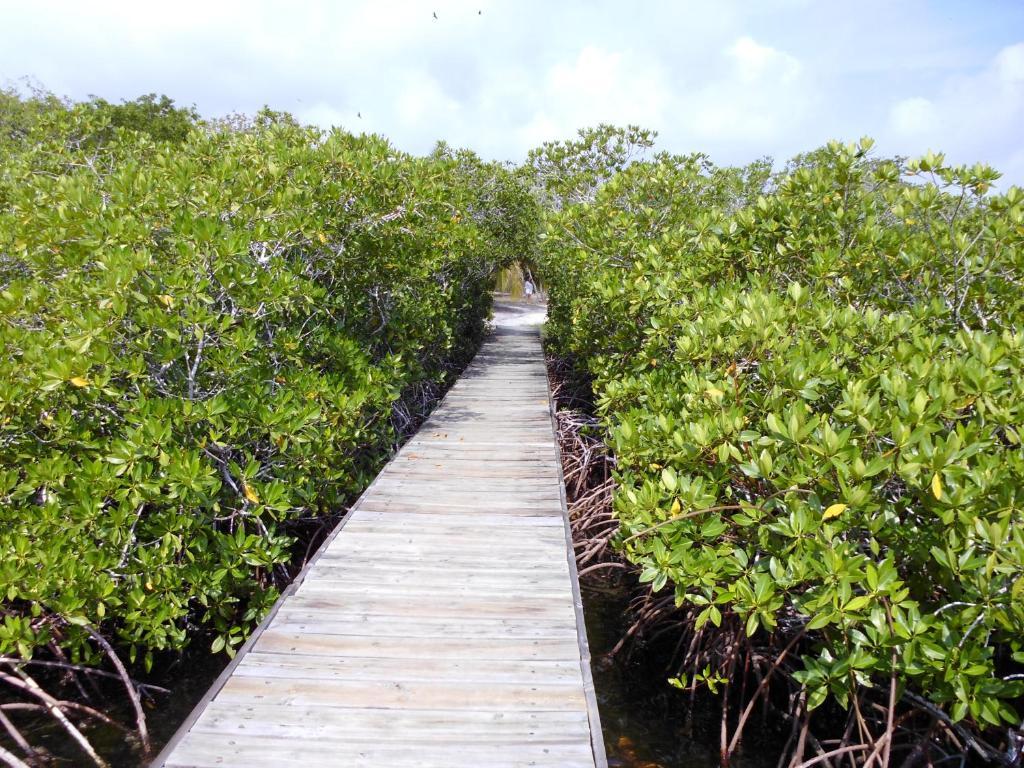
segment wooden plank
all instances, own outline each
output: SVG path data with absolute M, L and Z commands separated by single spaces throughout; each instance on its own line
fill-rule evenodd
M 404 528 L 385 524 L 370 525 L 362 524 L 346 532 L 346 547 L 357 548 L 361 546 L 389 551 L 392 546 L 399 547 L 407 545 L 437 549 L 449 548 L 463 552 L 492 551 L 496 549 L 508 552 L 543 553 L 551 549 L 564 548 L 564 543 L 542 528 L 532 527 L 521 533 L 514 529 L 504 531 L 504 535 L 498 535 L 492 530 L 460 530 L 449 527 L 426 526 L 418 531 L 408 526 Z
M 406 534 L 398 537 L 381 534 L 369 535 L 354 534 L 351 538 L 332 550 L 330 559 L 342 559 L 348 553 L 361 551 L 370 553 L 380 551 L 390 554 L 399 554 L 417 556 L 422 558 L 441 557 L 450 554 L 456 557 L 475 556 L 479 558 L 492 557 L 495 565 L 516 563 L 533 564 L 542 568 L 545 561 L 559 553 L 555 546 L 536 542 L 525 544 L 507 543 L 496 537 L 489 541 L 453 542 L 449 536 L 435 537 L 422 536 L 410 537 Z M 380 539 L 379 545 L 373 542 L 374 537 Z
M 166 764 L 170 768 L 222 768 L 226 765 L 250 766 L 254 768 L 308 768 L 312 765 L 335 766 L 350 768 L 478 768 L 525 768 L 529 766 L 550 765 L 571 768 L 594 765 L 588 743 L 576 741 L 563 744 L 530 743 L 494 740 L 484 745 L 454 741 L 439 744 L 426 741 L 412 741 L 394 744 L 371 741 L 337 741 L 301 739 L 292 740 L 248 734 L 225 737 L 218 733 L 196 732 Z
M 437 536 L 443 539 L 456 540 L 456 543 L 484 541 L 512 543 L 529 545 L 533 543 L 550 544 L 563 544 L 558 537 L 561 531 L 551 526 L 540 526 L 533 524 L 506 525 L 481 527 L 474 525 L 475 518 L 469 519 L 464 527 L 445 522 L 439 522 L 433 517 L 427 518 L 420 527 L 406 516 L 399 520 L 355 518 L 348 526 L 349 532 L 372 536 L 376 534 L 404 537 L 414 536 L 420 533 Z M 516 518 L 521 520 L 530 518 Z
M 369 613 L 349 612 L 341 610 L 323 611 L 285 607 L 278 614 L 273 626 L 275 630 L 284 634 L 298 634 L 313 632 L 323 635 L 350 635 L 380 637 L 402 637 L 407 639 L 460 637 L 472 639 L 481 638 L 563 639 L 574 632 L 574 622 L 565 617 L 558 619 L 483 617 L 452 618 L 420 617 L 413 623 L 404 616 L 390 616 L 379 612 Z
M 380 594 L 338 594 L 330 590 L 319 590 L 309 586 L 308 582 L 299 588 L 291 598 L 291 604 L 298 608 L 335 609 L 364 612 L 378 611 L 390 615 L 403 615 L 413 619 L 422 616 L 453 618 L 481 616 L 520 618 L 532 617 L 543 618 L 562 618 L 572 613 L 572 607 L 564 599 L 555 598 L 531 599 L 527 597 L 516 599 L 496 599 L 492 601 L 480 596 L 435 595 L 411 600 L 393 591 Z
M 472 681 L 415 681 L 339 680 L 318 678 L 313 671 L 306 678 L 252 678 L 236 672 L 220 692 L 218 699 L 225 703 L 247 703 L 253 701 L 265 704 L 309 706 L 322 705 L 338 708 L 375 706 L 386 709 L 402 709 L 410 705 L 420 709 L 472 710 L 487 707 L 508 711 L 553 710 L 579 710 L 585 705 L 582 686 L 578 683 L 490 683 L 484 686 Z
M 416 553 L 354 551 L 341 557 L 333 550 L 320 558 L 319 567 L 336 566 L 350 564 L 357 565 L 370 573 L 398 570 L 412 570 L 420 572 L 440 571 L 449 573 L 454 576 L 481 571 L 486 572 L 495 572 L 497 559 L 493 554 L 470 554 L 455 552 L 448 552 L 429 558 L 425 558 Z M 519 561 L 503 562 L 501 571 L 509 573 L 511 577 L 536 573 L 537 569 L 535 565 Z M 559 573 L 568 578 L 569 574 L 568 566 L 557 565 L 545 569 L 546 571 Z
M 513 740 L 523 743 L 587 741 L 589 731 L 585 714 L 574 710 L 514 711 L 381 709 L 377 708 L 343 708 L 292 705 L 287 707 L 251 703 L 243 706 L 213 702 L 196 726 L 198 732 L 247 734 L 257 729 L 261 735 L 295 739 L 305 738 L 343 740 L 370 738 L 377 742 L 423 742 L 454 741 L 467 744 Z
M 451 474 L 458 473 L 459 479 L 473 483 L 486 483 L 493 480 L 524 483 L 542 481 L 548 485 L 557 481 L 557 468 L 543 464 L 531 464 L 488 466 L 459 464 L 448 459 L 443 455 L 431 455 L 406 459 L 388 470 L 388 476 L 408 480 L 430 481 L 440 473 Z
M 514 516 L 498 514 L 475 513 L 469 522 L 464 514 L 430 511 L 429 518 L 425 520 L 422 514 L 414 511 L 404 511 L 397 509 L 382 511 L 375 510 L 363 505 L 353 512 L 349 525 L 359 522 L 384 522 L 401 525 L 448 524 L 456 526 L 461 520 L 463 524 L 471 523 L 485 525 L 494 531 L 494 535 L 500 536 L 502 531 L 509 528 L 522 528 L 533 527 L 561 529 L 561 521 L 551 515 L 533 516 Z
M 481 439 L 470 441 L 441 442 L 435 439 L 428 440 L 419 436 L 406 443 L 406 451 L 449 451 L 459 456 L 476 460 L 484 460 L 488 457 L 500 461 L 522 461 L 550 460 L 553 454 L 551 444 L 535 440 L 499 441 Z M 408 454 L 398 454 L 401 457 Z
M 529 661 L 544 660 L 579 661 L 579 652 L 575 637 L 566 634 L 565 638 L 477 637 L 443 638 L 416 638 L 414 643 L 403 637 L 316 634 L 312 632 L 288 632 L 271 627 L 262 632 L 254 646 L 254 651 L 292 653 L 313 656 L 329 656 L 370 657 L 380 659 L 445 659 L 512 660 Z M 295 610 L 317 606 L 308 602 L 295 601 Z M 367 611 L 366 605 L 352 609 Z
M 545 584 L 527 587 L 508 581 L 501 583 L 496 581 L 484 587 L 451 578 L 446 584 L 409 580 L 394 584 L 383 584 L 371 578 L 357 580 L 325 577 L 305 579 L 296 592 L 296 596 L 311 597 L 327 596 L 332 598 L 360 600 L 382 594 L 389 595 L 401 595 L 403 599 L 416 601 L 432 599 L 440 590 L 448 599 L 463 600 L 485 597 L 495 611 L 506 609 L 518 611 L 525 601 L 544 609 L 548 606 L 540 604 L 550 602 L 562 605 L 571 598 L 571 590 L 564 585 Z
M 487 504 L 463 500 L 442 500 L 421 494 L 417 497 L 409 495 L 401 498 L 392 493 L 362 500 L 355 509 L 400 509 L 404 511 L 427 510 L 435 513 L 456 514 L 466 510 L 479 514 L 497 514 L 508 515 L 521 514 L 529 516 L 541 514 L 560 514 L 558 503 L 529 504 L 524 501 L 488 499 Z
M 558 504 L 559 498 L 556 492 L 545 489 L 517 489 L 513 485 L 482 481 L 477 485 L 447 483 L 433 489 L 430 498 L 432 503 L 438 504 L 448 501 L 464 504 L 470 504 L 476 501 L 478 507 L 485 509 L 489 507 L 497 508 L 520 507 L 547 502 Z M 379 490 L 386 492 L 389 499 L 399 500 L 410 498 L 418 499 L 423 497 L 422 483 L 408 482 L 387 474 L 379 477 Z
M 333 550 L 320 559 L 320 565 L 338 565 L 346 562 L 362 564 L 368 571 L 382 571 L 395 569 L 418 570 L 432 568 L 446 570 L 454 574 L 475 571 L 493 571 L 500 566 L 502 570 L 525 573 L 536 572 L 537 566 L 518 560 L 498 557 L 492 554 L 472 554 L 451 552 L 425 557 L 421 553 L 399 552 L 378 553 L 361 550 L 342 555 Z M 563 568 L 559 565 L 559 571 L 569 578 L 569 570 L 567 566 Z
M 557 491 L 552 491 L 551 486 L 556 477 L 538 477 L 535 475 L 527 477 L 470 477 L 450 478 L 443 481 L 430 481 L 433 499 L 439 496 L 443 498 L 468 494 L 492 503 L 497 496 L 502 501 L 514 503 L 522 501 L 528 502 L 558 499 Z M 419 473 L 406 473 L 390 471 L 379 475 L 380 491 L 415 492 L 422 495 L 424 482 L 430 476 Z
M 281 653 L 250 652 L 234 674 L 245 677 L 302 679 L 380 681 L 401 683 L 435 681 L 489 684 L 496 683 L 575 684 L 580 682 L 580 666 L 575 660 L 537 660 L 525 663 L 520 661 L 463 659 L 450 660 L 434 659 L 390 659 L 386 665 L 381 663 L 379 658 L 355 658 L 347 657 L 323 658 Z
M 414 511 L 442 512 L 448 514 L 467 512 L 473 513 L 534 516 L 541 515 L 561 515 L 558 502 L 547 500 L 531 503 L 520 500 L 498 499 L 488 499 L 485 504 L 465 498 L 453 498 L 437 499 L 433 497 L 425 498 L 421 493 L 418 497 L 412 492 L 400 495 L 395 490 L 387 495 L 365 500 L 356 508 L 363 509 Z
M 378 584 L 402 584 L 419 579 L 434 586 L 446 583 L 470 582 L 483 584 L 492 583 L 513 583 L 525 588 L 542 584 L 556 584 L 568 588 L 566 584 L 567 569 L 539 569 L 525 565 L 512 569 L 497 570 L 486 565 L 489 558 L 478 564 L 466 563 L 460 566 L 456 564 L 437 564 L 430 562 L 403 560 L 391 558 L 385 563 L 379 565 L 371 554 L 361 559 L 338 558 L 330 561 L 324 560 L 318 568 L 306 575 L 304 581 L 326 578 L 343 579 L 369 579 Z

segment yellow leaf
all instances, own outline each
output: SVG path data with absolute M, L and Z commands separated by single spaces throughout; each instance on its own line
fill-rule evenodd
M 317 236 L 321 244 L 325 244 L 327 243 L 327 239 L 326 235 L 322 232 L 320 232 Z
M 102 310 L 106 310 L 112 306 L 112 299 L 103 299 L 98 302 L 98 308 Z
M 255 491 L 245 483 L 243 483 L 243 492 L 246 499 L 250 502 L 255 504 L 259 502 L 259 497 Z
M 86 377 L 82 376 L 76 376 L 69 379 L 69 382 L 76 387 L 80 388 L 84 388 L 88 386 L 90 382 Z
M 172 308 L 174 303 L 174 297 L 168 294 L 161 294 L 156 297 L 159 302 L 166 308 Z
M 932 478 L 931 483 L 931 490 L 934 496 L 937 500 L 941 500 L 943 492 L 942 482 L 939 473 L 935 473 Z
M 718 400 L 724 397 L 724 392 L 720 389 L 714 387 L 710 387 L 705 390 L 706 394 L 710 396 L 713 400 Z
M 673 515 L 677 515 L 681 510 L 681 505 L 679 500 L 675 499 L 671 507 L 670 512 Z
M 828 507 L 823 514 L 822 519 L 825 520 L 831 519 L 840 516 L 848 507 L 848 505 L 843 503 L 837 503 Z

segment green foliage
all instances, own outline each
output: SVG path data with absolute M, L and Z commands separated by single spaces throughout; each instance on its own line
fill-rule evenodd
M 510 172 L 464 153 L 417 158 L 398 152 L 378 137 L 318 132 L 267 112 L 242 130 L 165 131 L 168 103 L 143 99 L 139 111 L 86 104 L 51 113 L 30 127 L 31 138 L 0 162 L 0 654 L 29 655 L 54 640 L 75 660 L 97 660 L 82 622 L 103 627 L 148 664 L 155 650 L 181 648 L 200 624 L 215 631 L 214 650 L 235 650 L 277 595 L 297 523 L 341 511 L 377 472 L 396 440 L 391 413 L 404 393 L 443 384 L 474 349 L 488 312 L 490 275 L 535 233 L 536 205 Z M 84 141 L 111 126 L 111 111 L 125 119 L 103 142 Z
M 555 208 L 590 200 L 599 188 L 613 176 L 641 157 L 646 150 L 653 146 L 657 133 L 631 125 L 623 129 L 605 123 L 592 128 L 578 130 L 578 139 L 548 142 L 530 152 L 524 167 L 532 178 L 535 191 L 548 205 Z
M 865 139 L 858 145 L 829 144 L 770 179 L 764 163 L 742 169 L 716 169 L 702 157 L 659 157 L 625 167 L 597 190 L 592 201 L 549 213 L 543 260 L 555 342 L 589 371 L 619 467 L 615 508 L 622 525 L 619 545 L 655 590 L 671 585 L 678 604 L 695 606 L 697 626 L 740 621 L 748 634 L 802 626 L 811 643 L 796 677 L 806 686 L 812 709 L 831 696 L 845 706 L 866 686 L 888 687 L 891 675 L 958 719 L 969 718 L 981 727 L 1020 722 L 1012 702 L 1024 693 L 1020 677 L 1008 674 L 1009 657 L 1024 661 L 1024 448 L 1024 308 L 1020 286 L 1024 265 L 1024 193 L 992 194 L 998 174 L 984 166 L 950 168 L 938 154 L 909 163 L 875 160 Z
M 67 112 L 68 106 L 54 95 L 37 86 L 29 84 L 28 95 L 24 95 L 15 87 L 0 88 L 0 152 L 13 152 L 36 126 L 44 115 L 55 112 Z
M 109 128 L 100 135 L 104 139 L 109 138 L 113 131 L 120 128 L 147 134 L 156 141 L 183 142 L 199 121 L 199 116 L 194 107 L 187 108 L 174 106 L 174 101 L 167 96 L 150 93 L 139 97 L 131 101 L 126 100 L 119 104 L 112 104 L 101 98 L 94 96 L 87 106 L 104 120 Z

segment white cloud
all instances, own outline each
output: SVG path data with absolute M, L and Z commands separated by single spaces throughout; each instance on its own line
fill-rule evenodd
M 802 65 L 795 56 L 773 47 L 759 43 L 749 36 L 735 38 L 720 54 L 728 64 L 718 77 L 710 79 L 704 86 L 696 90 L 686 112 L 680 116 L 696 138 L 704 142 L 725 140 L 748 147 L 763 146 L 777 146 L 779 140 L 788 134 L 802 134 L 814 97 L 815 87 L 802 74 Z
M 1004 84 L 1010 86 L 1019 85 L 1024 79 L 1024 43 L 1019 43 L 1002 49 L 995 59 L 993 69 L 999 81 Z
M 962 163 L 987 162 L 1005 173 L 1009 181 L 1020 183 L 1024 178 L 1020 168 L 1024 163 L 1024 60 L 1024 42 L 1002 48 L 981 70 L 971 74 L 956 74 L 942 80 L 928 96 L 916 95 L 896 101 L 889 110 L 888 127 L 893 149 L 915 155 L 929 148 L 944 151 L 952 162 Z
M 800 63 L 794 56 L 771 47 L 759 44 L 749 36 L 744 36 L 737 39 L 725 52 L 733 59 L 736 72 L 740 81 L 744 83 L 755 83 L 761 81 L 775 81 L 783 83 L 790 83 L 799 75 L 801 68 Z
M 584 46 L 573 61 L 557 61 L 546 73 L 539 84 L 540 91 L 534 97 L 540 108 L 533 116 L 528 133 L 537 136 L 547 131 L 546 140 L 574 133 L 578 128 L 600 122 L 629 123 L 658 126 L 663 122 L 663 114 L 670 97 L 656 62 L 646 60 L 631 50 L 607 50 L 594 46 Z
M 547 141 L 565 137 L 566 133 L 545 112 L 540 112 L 533 115 L 529 122 L 516 131 L 516 143 L 523 147 L 536 147 Z
M 987 159 L 1023 181 L 1020 133 L 1024 46 L 1012 33 L 1024 28 L 1024 3 L 934 12 L 919 5 L 862 0 L 856 15 L 843 5 L 795 0 L 659 0 L 625 10 L 613 0 L 431 0 L 304 0 L 301 4 L 279 0 L 190 0 L 159 4 L 101 0 L 90 3 L 0 1 L 0 17 L 11 31 L 0 48 L 0 82 L 29 74 L 59 93 L 82 99 L 93 93 L 115 100 L 160 91 L 209 115 L 255 110 L 266 104 L 320 125 L 383 133 L 401 149 L 425 153 L 441 138 L 499 159 L 518 159 L 543 140 L 566 137 L 595 122 L 636 123 L 660 131 L 659 146 L 674 152 L 707 151 L 718 162 L 744 162 L 767 153 L 781 160 L 831 139 L 875 135 L 882 153 L 917 153 L 931 146 L 970 160 Z
M 890 119 L 892 125 L 897 132 L 907 135 L 921 134 L 928 131 L 936 122 L 936 110 L 934 104 L 928 99 L 921 97 L 913 97 L 900 101 L 892 107 Z
M 448 96 L 436 79 L 425 73 L 413 70 L 407 73 L 395 95 L 395 115 L 406 125 L 436 124 L 451 126 L 458 118 L 461 111 L 461 104 Z
M 358 111 L 342 110 L 336 108 L 325 102 L 321 101 L 307 108 L 295 110 L 296 117 L 302 122 L 318 126 L 326 129 L 335 126 L 348 126 L 353 130 L 359 130 L 358 121 L 363 118 Z

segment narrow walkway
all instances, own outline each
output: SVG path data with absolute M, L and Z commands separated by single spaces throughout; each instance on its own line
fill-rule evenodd
M 389 463 L 199 705 L 153 765 L 256 768 L 264 766 L 482 767 L 606 765 L 593 687 L 538 326 L 543 314 L 522 304 L 502 304 L 496 309 L 496 330 L 423 428 Z

